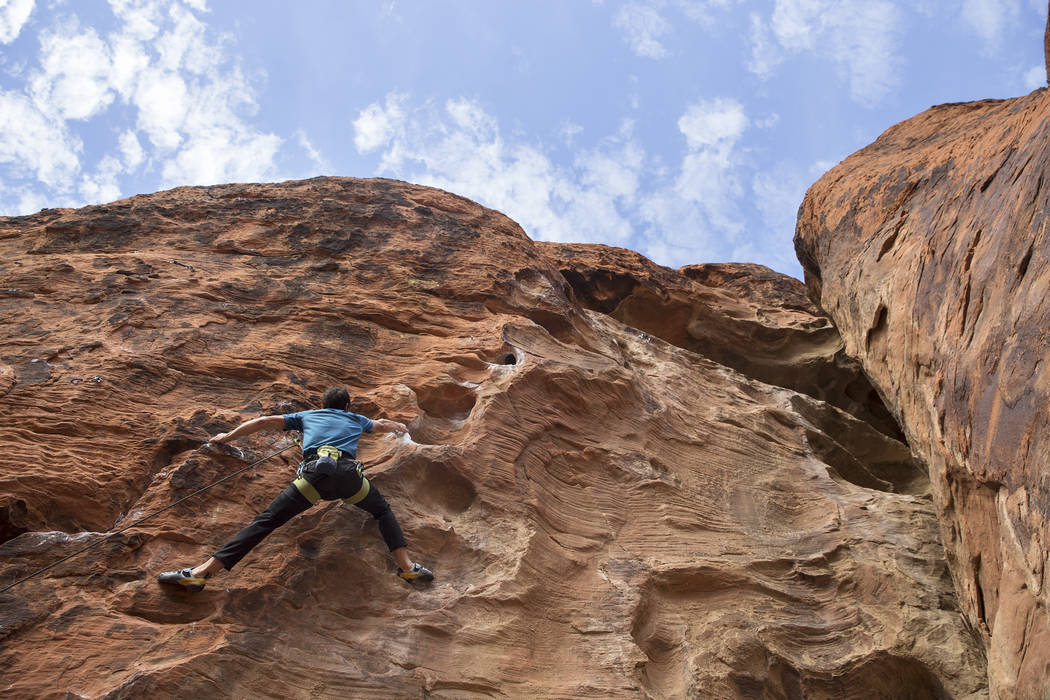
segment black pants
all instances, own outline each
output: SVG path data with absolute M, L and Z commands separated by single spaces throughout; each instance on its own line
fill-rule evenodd
M 213 555 L 228 570 L 232 569 L 248 552 L 272 532 L 296 515 L 310 508 L 312 504 L 294 485 L 288 485 L 272 502 L 268 507 L 218 551 Z M 407 546 L 402 531 L 391 509 L 375 485 L 371 484 L 367 497 L 354 505 L 368 512 L 377 520 L 381 534 L 390 551 Z M 359 472 L 349 472 L 344 474 L 321 475 L 315 473 L 305 474 L 304 478 L 311 483 L 323 500 L 333 500 L 352 497 L 363 486 Z

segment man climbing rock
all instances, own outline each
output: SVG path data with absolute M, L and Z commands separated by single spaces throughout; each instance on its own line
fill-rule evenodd
M 249 420 L 228 433 L 216 435 L 210 442 L 223 443 L 264 430 L 297 430 L 302 432 L 303 461 L 298 477 L 274 499 L 269 506 L 209 559 L 196 567 L 161 573 L 157 578 L 160 583 L 176 585 L 192 591 L 202 591 L 206 579 L 221 568 L 231 569 L 255 546 L 274 530 L 321 500 L 340 499 L 367 511 L 377 520 L 381 534 L 398 565 L 398 576 L 409 581 L 433 581 L 433 573 L 410 559 L 401 529 L 390 507 L 378 490 L 361 472 L 361 464 L 356 459 L 357 444 L 363 433 L 409 432 L 405 424 L 383 419 L 373 421 L 350 411 L 350 398 L 345 388 L 333 387 L 325 391 L 322 400 L 323 408 L 282 415 L 265 416 Z

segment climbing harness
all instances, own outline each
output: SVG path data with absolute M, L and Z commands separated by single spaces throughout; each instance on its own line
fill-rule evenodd
M 355 459 L 351 454 L 329 445 L 324 445 L 316 448 L 316 456 L 311 459 L 307 459 L 299 465 L 298 476 L 293 482 L 298 491 L 313 505 L 317 504 L 322 498 L 313 485 L 305 478 L 303 474 L 315 473 L 323 475 L 343 474 L 354 471 L 360 476 L 362 484 L 359 490 L 352 496 L 340 500 L 349 505 L 355 505 L 367 496 L 371 488 L 368 479 L 362 474 L 363 464 Z M 344 463 L 340 465 L 340 459 L 345 457 Z M 353 458 L 352 466 L 346 463 Z M 304 457 L 313 453 L 311 449 Z
M 12 583 L 0 590 L 0 595 L 17 585 L 35 577 L 84 552 L 106 541 L 112 537 L 122 533 L 210 489 L 284 452 L 296 444 L 293 443 L 200 489 L 116 531 L 107 534 L 103 537 L 42 569 L 35 571 L 27 576 Z

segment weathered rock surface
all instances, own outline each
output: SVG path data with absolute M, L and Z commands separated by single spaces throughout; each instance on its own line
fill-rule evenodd
M 1047 567 L 1050 554 L 1050 435 L 1046 408 L 1050 392 L 1046 355 L 1050 310 L 1050 239 L 1047 234 L 1050 163 L 1050 94 L 1042 90 L 1014 100 L 942 105 L 891 128 L 875 142 L 827 173 L 808 193 L 800 213 L 796 245 L 813 292 L 841 330 L 848 355 L 859 359 L 899 420 L 915 453 L 928 465 L 949 559 L 964 611 L 987 645 L 990 683 L 994 696 L 1026 698 L 1045 697 L 1050 677 L 1050 629 Z
M 552 265 L 558 266 L 584 308 L 605 313 L 626 324 L 725 365 L 758 380 L 808 394 L 844 410 L 893 437 L 903 439 L 898 426 L 855 361 L 845 356 L 843 340 L 831 322 L 811 301 L 802 282 L 755 264 L 719 264 L 691 265 L 676 271 L 657 265 L 633 251 L 602 246 L 541 243 L 541 250 L 549 251 Z
M 238 443 L 239 450 L 202 447 L 208 436 L 253 416 L 312 406 L 327 384 L 347 384 L 359 412 L 409 422 L 413 440 L 377 435 L 361 445 L 370 473 L 398 513 L 416 557 L 434 568 L 439 579 L 423 589 L 400 582 L 371 520 L 354 508 L 320 505 L 289 523 L 199 595 L 164 590 L 152 580 L 158 571 L 200 561 L 258 512 L 290 479 L 297 459 L 290 451 L 0 595 L 0 694 L 12 697 L 511 697 L 654 697 L 883 698 L 983 697 L 986 679 L 983 650 L 957 608 L 925 474 L 878 420 L 866 394 L 840 411 L 821 391 L 843 404 L 857 373 L 822 379 L 840 348 L 826 321 L 786 279 L 743 265 L 666 270 L 619 250 L 535 245 L 506 217 L 451 194 L 396 182 L 319 179 L 295 183 L 184 188 L 95 207 L 0 220 L 0 494 L 0 580 L 7 584 L 289 443 L 286 435 L 262 435 Z

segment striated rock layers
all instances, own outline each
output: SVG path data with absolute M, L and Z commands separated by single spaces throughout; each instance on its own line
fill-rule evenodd
M 958 609 L 928 481 L 824 316 L 806 299 L 802 284 L 753 266 L 698 266 L 672 272 L 627 252 L 591 246 L 536 245 L 508 218 L 445 192 L 383 180 L 318 179 L 280 184 L 185 188 L 94 207 L 0 220 L 0 528 L 0 579 L 5 585 L 290 443 L 287 434 L 258 435 L 231 448 L 203 447 L 208 436 L 250 417 L 312 406 L 329 383 L 349 386 L 356 411 L 409 422 L 413 439 L 376 435 L 362 444 L 369 473 L 399 514 L 415 555 L 438 573 L 433 585 L 415 588 L 397 579 L 372 520 L 356 509 L 331 504 L 315 507 L 276 532 L 238 567 L 195 594 L 164 590 L 152 580 L 158 571 L 200 561 L 261 510 L 294 474 L 294 449 L 0 595 L 0 695 L 7 697 L 482 697 L 966 698 L 986 695 L 985 652 Z M 1020 504 L 976 483 L 958 494 L 992 514 L 1019 513 Z M 901 298 L 868 347 L 894 344 Z M 1009 560 L 996 549 L 981 575 Z M 985 614 L 998 608 L 985 587 Z M 1017 542 L 1043 531 L 1032 524 Z M 980 248 L 971 269 L 985 269 Z
M 928 467 L 949 558 L 964 612 L 987 644 L 990 686 L 995 697 L 1043 698 L 1050 674 L 1050 629 L 1047 569 L 1050 552 L 1050 437 L 1046 407 L 1050 392 L 1050 370 L 1045 362 L 1050 321 L 1050 239 L 1047 232 L 1050 161 L 1050 94 L 1041 90 L 1019 99 L 938 106 L 893 128 L 825 175 L 809 192 L 800 212 L 796 244 L 812 291 L 843 333 L 848 355 L 859 359 L 905 430 L 914 451 Z

